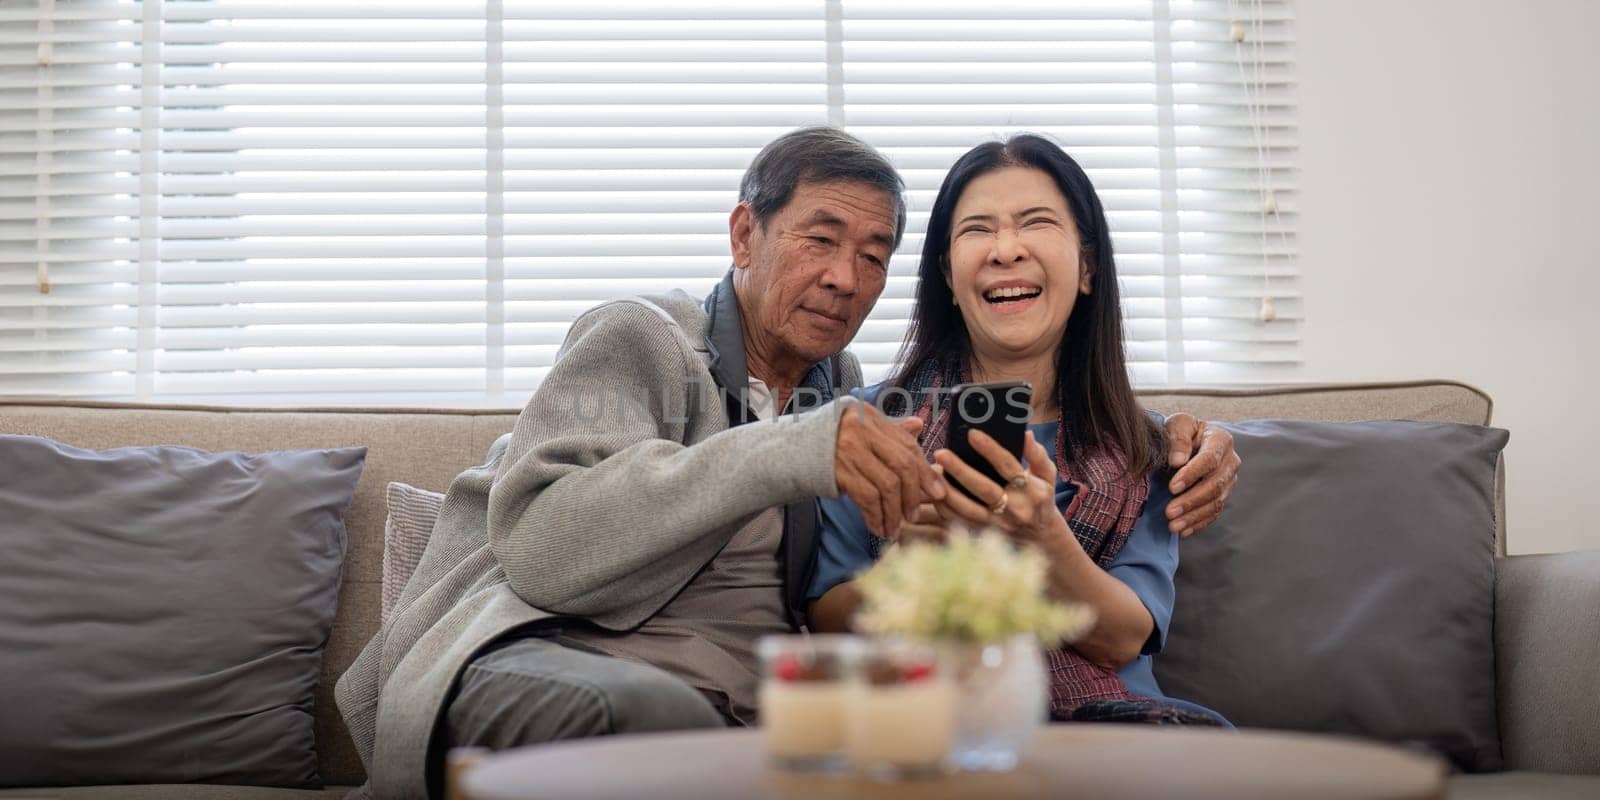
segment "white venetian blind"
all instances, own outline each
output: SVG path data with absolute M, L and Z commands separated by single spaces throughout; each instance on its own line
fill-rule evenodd
M 670 3 L 618 2 L 553 3 L 540 0 L 506 0 L 503 4 L 506 387 L 520 396 L 531 390 L 550 365 L 572 316 L 601 300 L 680 287 L 698 296 L 711 289 L 729 268 L 728 215 L 736 203 L 739 178 L 762 145 L 792 128 L 828 122 L 827 40 L 821 0 L 785 0 Z
M 1297 357 L 1299 306 L 1293 246 L 1293 157 L 1292 38 L 1287 2 L 967 2 L 963 0 L 847 0 L 842 4 L 844 124 L 896 160 L 911 191 L 915 213 L 890 286 L 855 350 L 877 366 L 892 360 L 909 310 L 927 211 L 950 164 L 977 141 L 1021 130 L 1054 137 L 1085 169 L 1097 187 L 1112 227 L 1123 300 L 1127 349 L 1135 380 L 1144 385 L 1270 381 L 1288 378 Z M 1268 218 L 1263 185 L 1275 186 L 1279 217 Z M 1262 321 L 1263 298 L 1273 296 L 1273 321 Z M 1236 22 L 1246 31 L 1246 43 L 1235 44 Z M 1275 167 L 1269 180 L 1262 161 Z M 1268 249 L 1261 250 L 1265 222 Z
M 1116 236 L 1133 368 L 1141 384 L 1273 381 L 1295 368 L 1300 310 L 1295 272 L 1293 42 L 1289 3 L 1158 0 L 951 2 L 920 0 L 798 0 L 698 2 L 495 0 L 456 1 L 8 0 L 0 12 L 0 391 L 225 402 L 519 404 L 545 374 L 572 318 L 602 300 L 677 287 L 703 293 L 728 269 L 726 221 L 740 174 L 761 145 L 794 126 L 833 122 L 879 146 L 903 172 L 911 189 L 911 223 L 885 293 L 854 346 L 872 378 L 885 372 L 904 331 L 926 214 L 944 170 L 972 143 L 1024 129 L 1052 135 L 1085 166 L 1102 193 Z

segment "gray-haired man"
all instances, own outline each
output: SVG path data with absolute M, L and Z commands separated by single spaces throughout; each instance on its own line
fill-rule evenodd
M 865 510 L 877 533 L 893 535 L 922 499 L 945 491 L 915 445 L 916 421 L 894 423 L 844 395 L 861 383 L 859 365 L 845 349 L 884 288 L 889 258 L 903 233 L 906 215 L 900 178 L 880 153 L 841 131 L 817 127 L 788 133 L 762 150 L 746 174 L 729 224 L 734 270 L 703 302 L 681 292 L 604 304 L 575 322 L 555 366 L 485 465 L 463 473 L 452 484 L 428 548 L 392 617 L 339 682 L 338 701 L 379 797 L 419 797 L 438 792 L 440 754 L 451 745 L 509 746 L 582 736 L 747 723 L 755 719 L 755 638 L 803 625 L 804 594 L 816 547 L 816 498 L 848 494 Z M 1226 436 L 1208 438 L 1205 456 L 1222 466 L 1184 498 L 1220 494 L 1236 462 Z M 1179 417 L 1177 448 L 1188 453 L 1201 433 L 1192 418 Z

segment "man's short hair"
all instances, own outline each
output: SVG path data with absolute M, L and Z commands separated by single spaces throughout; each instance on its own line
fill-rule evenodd
M 750 206 L 757 222 L 763 225 L 790 202 L 797 187 L 803 183 L 856 182 L 880 189 L 889 195 L 894 206 L 895 221 L 894 244 L 898 247 L 906 225 L 905 186 L 898 173 L 882 154 L 861 140 L 837 128 L 819 126 L 797 129 L 775 139 L 760 151 L 741 179 L 739 200 Z

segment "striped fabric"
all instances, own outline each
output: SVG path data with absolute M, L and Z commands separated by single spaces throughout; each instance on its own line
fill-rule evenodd
M 386 488 L 387 517 L 385 522 L 382 579 L 381 622 L 386 623 L 406 584 L 415 570 L 426 547 L 443 499 L 443 494 L 422 489 L 398 482 L 389 482 Z

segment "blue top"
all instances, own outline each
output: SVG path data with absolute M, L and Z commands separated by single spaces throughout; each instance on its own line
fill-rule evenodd
M 1165 699 L 1154 677 L 1152 656 L 1164 648 L 1175 596 L 1174 576 L 1178 565 L 1178 537 L 1170 532 L 1163 511 L 1172 497 L 1161 470 L 1152 474 L 1149 498 L 1124 547 L 1118 553 L 1107 571 L 1132 589 L 1151 614 L 1155 626 L 1139 657 L 1118 672 L 1130 692 L 1147 697 Z M 808 589 L 807 601 L 817 599 L 829 590 L 872 564 L 871 536 L 861 511 L 853 500 L 842 496 L 837 499 L 821 499 L 821 532 L 817 567 Z M 1037 441 L 1048 443 L 1056 442 L 1058 422 L 1029 425 Z M 1076 486 L 1058 479 L 1056 503 L 1064 512 L 1076 491 Z M 862 398 L 873 403 L 878 387 L 869 387 Z

